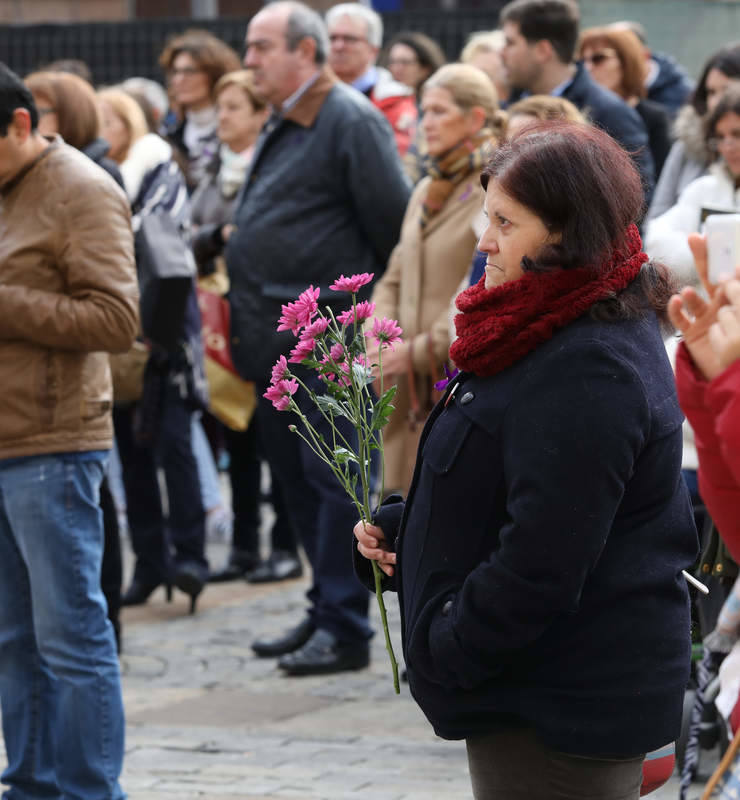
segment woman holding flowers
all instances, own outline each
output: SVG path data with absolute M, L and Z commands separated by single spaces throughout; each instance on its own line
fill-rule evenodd
M 483 279 L 458 296 L 457 338 L 449 353 L 461 372 L 451 380 L 424 428 L 408 499 L 388 498 L 369 522 L 356 525 L 358 574 L 367 582 L 371 560 L 382 568 L 385 588 L 398 590 L 410 690 L 441 737 L 466 740 L 475 798 L 636 800 L 640 793 L 644 754 L 672 743 L 678 735 L 690 660 L 689 597 L 682 571 L 696 559 L 697 540 L 687 491 L 680 477 L 682 417 L 660 331 L 671 289 L 667 270 L 647 261 L 635 223 L 644 203 L 640 179 L 628 155 L 603 131 L 562 121 L 532 125 L 497 148 L 482 174 L 488 225 L 477 246 L 488 257 Z
M 496 145 L 503 123 L 493 85 L 484 73 L 471 65 L 454 64 L 441 67 L 424 85 L 421 106 L 423 114 L 422 124 L 430 159 L 427 176 L 417 185 L 407 207 L 399 242 L 392 254 L 386 271 L 372 293 L 377 316 L 397 319 L 404 332 L 404 342 L 384 356 L 384 374 L 398 385 L 394 411 L 385 433 L 386 488 L 406 491 L 410 482 L 417 445 L 425 417 L 430 412 L 434 377 L 447 360 L 450 342 L 447 322 L 450 303 L 471 262 L 477 240 L 471 223 L 480 212 L 482 195 L 477 176 L 492 147 Z M 377 348 L 369 353 L 371 362 L 377 362 Z

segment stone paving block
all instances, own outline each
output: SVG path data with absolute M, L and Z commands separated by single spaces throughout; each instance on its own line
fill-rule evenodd
M 132 723 L 146 723 L 175 725 L 180 724 L 189 726 L 200 725 L 215 727 L 231 727 L 235 725 L 254 724 L 264 721 L 285 720 L 319 711 L 329 705 L 330 701 L 319 697 L 296 694 L 271 693 L 254 694 L 244 689 L 215 689 L 165 706 L 141 709 L 130 716 Z

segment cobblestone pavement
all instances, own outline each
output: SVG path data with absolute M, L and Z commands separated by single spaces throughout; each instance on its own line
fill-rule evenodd
M 382 634 L 373 638 L 371 666 L 366 670 L 323 677 L 286 678 L 280 675 L 273 659 L 256 659 L 249 646 L 255 636 L 278 632 L 301 619 L 307 582 L 303 579 L 275 585 L 252 586 L 242 582 L 208 586 L 194 616 L 187 615 L 187 598 L 177 592 L 169 605 L 160 589 L 145 607 L 124 609 L 124 651 L 121 659 L 127 720 L 127 750 L 123 782 L 131 800 L 234 800 L 298 798 L 308 800 L 467 800 L 471 798 L 463 743 L 437 740 L 403 684 L 400 697 L 394 695 Z M 398 608 L 392 597 L 388 609 L 397 654 L 400 650 Z M 676 779 L 651 797 L 661 800 L 678 797 Z M 210 545 L 214 563 L 219 564 L 225 555 L 223 545 Z M 380 621 L 373 598 L 371 606 L 377 629 Z M 700 795 L 698 783 L 692 798 Z

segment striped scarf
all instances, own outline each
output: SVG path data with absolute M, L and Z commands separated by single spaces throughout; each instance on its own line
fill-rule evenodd
M 473 172 L 481 170 L 495 144 L 492 129 L 484 128 L 473 137 L 466 139 L 440 159 L 429 157 L 425 166 L 426 172 L 432 179 L 421 207 L 420 224 L 423 229 L 430 219 L 441 210 L 457 185 Z

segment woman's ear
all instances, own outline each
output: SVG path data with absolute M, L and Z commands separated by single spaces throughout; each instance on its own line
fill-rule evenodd
M 484 109 L 480 106 L 473 106 L 468 113 L 469 114 L 471 134 L 473 135 L 478 133 L 485 125 L 487 115 Z

